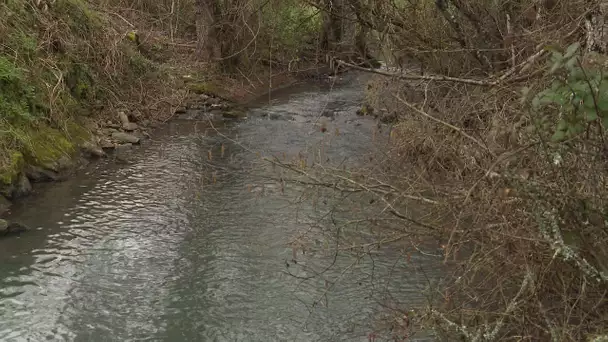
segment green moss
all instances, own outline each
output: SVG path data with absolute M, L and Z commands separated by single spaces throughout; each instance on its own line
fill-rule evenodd
M 26 148 L 25 156 L 28 163 L 35 165 L 48 166 L 53 164 L 61 158 L 65 156 L 71 156 L 75 151 L 75 146 L 61 131 L 47 127 L 42 127 L 31 134 L 30 142 Z
M 8 159 L 5 164 L 0 170 L 0 183 L 6 185 L 10 185 L 14 183 L 18 178 L 20 173 L 24 166 L 24 158 L 23 154 L 17 151 L 9 151 L 8 155 Z
M 80 125 L 72 121 L 68 121 L 66 124 L 66 129 L 68 134 L 68 138 L 76 145 L 80 145 L 86 142 L 91 141 L 92 136 L 90 132 L 86 129 Z
M 213 84 L 205 82 L 196 82 L 192 83 L 189 83 L 187 86 L 189 90 L 197 94 L 207 94 L 212 95 L 216 94 L 217 90 L 217 89 Z
M 137 45 L 140 45 L 140 37 L 137 31 L 131 31 L 126 34 L 127 39 L 128 39 L 133 42 Z

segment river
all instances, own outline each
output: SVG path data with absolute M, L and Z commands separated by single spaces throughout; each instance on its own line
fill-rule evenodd
M 324 210 L 320 202 L 302 195 L 304 187 L 275 181 L 281 172 L 268 166 L 259 156 L 313 156 L 322 145 L 323 159 L 356 162 L 360 156 L 373 152 L 375 121 L 355 114 L 363 99 L 363 86 L 353 81 L 334 87 L 308 84 L 278 92 L 251 109 L 246 120 L 214 122 L 215 131 L 206 120 L 176 119 L 155 131 L 151 140 L 132 150 L 126 161 L 109 158 L 93 163 L 67 181 L 38 187 L 36 195 L 17 203 L 9 217 L 33 228 L 27 234 L 0 240 L 0 341 L 366 341 L 377 325 L 376 315 L 383 309 L 376 293 L 389 288 L 402 305 L 423 305 L 427 299 L 423 291 L 430 275 L 415 273 L 416 268 L 389 258 L 352 264 L 347 256 L 336 258 L 324 253 L 294 253 L 290 244 L 300 231 L 310 230 Z M 313 265 L 321 266 L 334 261 L 335 269 L 304 281 Z M 421 255 L 412 256 L 418 266 L 435 262 Z M 402 271 L 394 275 L 397 262 Z

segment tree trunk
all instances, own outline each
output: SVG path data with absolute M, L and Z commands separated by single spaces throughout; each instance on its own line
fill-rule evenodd
M 344 7 L 343 0 L 325 0 L 324 5 L 323 22 L 321 36 L 321 48 L 326 52 L 336 53 L 340 50 L 339 46 L 342 41 L 343 35 L 342 29 L 344 12 Z
M 585 24 L 587 31 L 587 49 L 590 51 L 596 51 L 602 53 L 608 53 L 608 0 L 602 0 L 597 7 L 586 20 Z
M 213 12 L 214 5 L 213 0 L 196 0 L 196 21 L 197 43 L 197 55 L 199 58 L 209 60 L 217 57 L 218 46 L 216 38 L 214 34 L 214 26 L 215 22 Z

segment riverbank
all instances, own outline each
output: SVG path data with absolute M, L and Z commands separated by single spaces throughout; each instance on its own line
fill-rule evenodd
M 245 103 L 272 90 L 295 82 L 297 75 L 277 67 L 257 67 L 247 74 L 222 71 L 217 64 L 199 61 L 192 46 L 185 38 L 179 39 L 150 27 L 144 32 L 120 15 L 80 0 L 61 0 L 54 2 L 42 2 L 36 7 L 21 2 L 0 4 L 0 10 L 7 15 L 0 19 L 0 30 L 4 33 L 0 40 L 0 174 L 0 216 L 8 211 L 12 201 L 31 195 L 36 183 L 64 180 L 90 161 L 149 138 L 156 127 L 189 110 L 205 111 L 232 119 L 241 117 Z
M 285 73 L 273 78 L 273 82 L 260 82 L 256 85 L 237 85 L 235 79 L 217 79 L 214 83 L 227 82 L 223 85 L 214 86 L 213 90 L 203 88 L 203 84 L 185 81 L 181 89 L 187 96 L 178 104 L 173 104 L 169 115 L 155 116 L 153 112 L 143 112 L 137 108 L 125 107 L 116 111 L 114 116 L 107 115 L 88 118 L 80 123 L 74 123 L 69 127 L 79 134 L 64 134 L 62 131 L 47 127 L 42 133 L 52 135 L 50 141 L 44 137 L 34 143 L 44 146 L 39 149 L 48 154 L 48 158 L 40 160 L 26 158 L 23 151 L 15 151 L 9 168 L 0 170 L 10 181 L 4 182 L 0 188 L 0 215 L 9 213 L 12 202 L 27 196 L 35 195 L 36 183 L 42 183 L 63 181 L 96 159 L 110 157 L 121 159 L 124 152 L 146 140 L 154 137 L 155 130 L 164 126 L 171 120 L 196 116 L 200 118 L 211 118 L 223 120 L 237 120 L 245 117 L 247 103 L 260 98 L 272 92 L 294 84 L 301 78 L 296 73 Z

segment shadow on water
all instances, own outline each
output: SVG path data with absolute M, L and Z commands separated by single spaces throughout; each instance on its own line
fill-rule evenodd
M 328 160 L 356 162 L 359 156 L 372 152 L 371 135 L 376 123 L 354 115 L 362 99 L 361 86 L 349 79 L 350 85 L 337 87 L 304 85 L 275 93 L 276 100 L 261 99 L 250 111 L 247 120 L 216 122 L 219 135 L 206 122 L 174 121 L 157 132 L 153 140 L 134 150 L 128 164 L 117 164 L 110 159 L 92 165 L 79 175 L 64 182 L 39 189 L 39 195 L 25 200 L 13 209 L 12 217 L 33 227 L 33 231 L 18 238 L 0 240 L 0 341 L 123 341 L 132 340 L 177 341 L 365 341 L 374 324 L 373 315 L 379 307 L 374 293 L 390 287 L 395 298 L 402 298 L 413 306 L 427 301 L 422 292 L 428 277 L 436 277 L 440 271 L 431 260 L 414 256 L 413 261 L 430 267 L 430 273 L 424 275 L 393 256 L 353 265 L 349 258 L 338 258 L 335 271 L 304 281 L 293 277 L 312 275 L 302 265 L 325 265 L 333 257 L 320 253 L 297 256 L 299 264 L 292 263 L 293 254 L 289 244 L 297 232 L 310 228 L 320 210 L 308 201 L 301 201 L 301 189 L 290 187 L 284 190 L 272 179 L 276 173 L 256 155 L 281 155 L 287 159 L 313 155 L 322 144 Z M 330 292 L 325 289 L 327 279 L 338 279 Z M 388 278 L 397 266 L 410 270 Z M 322 119 L 327 127 L 330 134 L 321 132 L 318 127 Z

